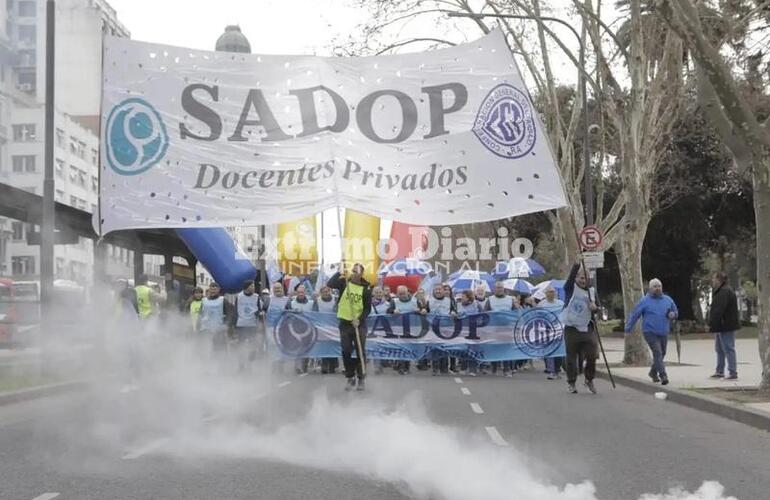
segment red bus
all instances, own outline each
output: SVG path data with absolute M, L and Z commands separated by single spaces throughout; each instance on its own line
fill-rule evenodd
M 11 279 L 0 278 L 0 344 L 5 344 L 13 341 L 17 324 L 17 313 L 13 283 Z

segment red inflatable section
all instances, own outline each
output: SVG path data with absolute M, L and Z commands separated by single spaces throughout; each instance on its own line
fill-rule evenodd
M 389 276 L 385 276 L 382 280 L 384 286 L 390 287 L 391 293 L 395 295 L 398 286 L 404 285 L 409 289 L 410 293 L 415 293 L 423 279 L 423 276 L 415 274 L 414 275 L 402 276 L 395 275 Z
M 389 262 L 403 258 L 423 258 L 424 253 L 428 247 L 428 230 L 427 226 L 418 226 L 394 221 L 392 225 L 390 239 L 398 247 L 394 257 L 386 261 Z

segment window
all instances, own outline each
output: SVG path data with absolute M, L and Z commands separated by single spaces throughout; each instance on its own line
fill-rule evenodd
M 92 148 L 91 151 L 91 160 L 93 165 L 98 165 L 98 150 Z
M 65 179 L 65 162 L 62 160 L 57 158 L 55 161 L 55 173 L 56 177 L 58 177 L 62 179 Z
M 24 239 L 24 226 L 22 222 L 16 221 L 11 222 L 12 236 L 12 241 L 20 241 Z
M 88 204 L 86 200 L 79 198 L 78 197 L 77 204 L 77 208 L 81 210 L 85 211 L 87 210 Z
M 34 173 L 36 170 L 36 159 L 35 155 L 15 155 L 12 157 L 13 173 Z
M 94 193 L 97 193 L 98 191 L 98 178 L 95 176 L 91 176 L 91 188 Z
M 77 207 L 78 199 L 76 196 L 72 195 L 70 195 L 70 201 L 69 205 L 73 207 Z
M 28 275 L 35 274 L 35 256 L 13 256 L 12 259 L 12 274 L 17 275 Z
M 36 17 L 36 6 L 34 1 L 25 0 L 18 3 L 18 13 L 19 17 Z
M 86 172 L 82 171 L 83 170 L 78 170 L 78 184 L 82 187 L 86 187 L 86 182 L 87 176 Z
M 55 275 L 58 277 L 62 277 L 64 272 L 65 272 L 65 259 L 60 257 L 57 257 L 55 261 Z
M 57 128 L 55 133 L 56 137 L 56 146 L 60 148 L 65 148 L 65 134 L 63 130 L 58 128 Z
M 24 50 L 18 50 L 18 65 L 22 67 L 31 67 L 35 66 L 36 62 L 36 51 L 33 49 L 28 49 Z
M 85 154 L 86 146 L 82 141 L 77 140 L 74 136 L 70 136 L 70 153 L 77 156 L 81 158 L 85 158 Z
M 91 204 L 91 213 L 96 213 L 97 211 L 97 205 L 95 204 Z
M 16 142 L 31 142 L 35 140 L 36 135 L 35 124 L 17 124 L 13 126 L 13 140 Z
M 18 25 L 18 35 L 19 41 L 21 41 L 34 44 L 36 40 L 36 25 Z
M 78 170 L 75 166 L 71 165 L 70 164 L 69 171 L 69 180 L 72 182 L 76 182 L 78 177 Z
M 18 87 L 21 91 L 26 92 L 34 92 L 36 89 L 36 74 L 34 70 L 29 71 L 27 70 L 19 70 L 17 78 L 18 83 Z
M 64 191 L 62 190 L 56 189 L 55 192 L 55 201 L 59 202 L 63 202 L 64 198 Z
M 78 141 L 77 149 L 79 157 L 85 159 L 86 151 L 86 145 L 83 141 Z

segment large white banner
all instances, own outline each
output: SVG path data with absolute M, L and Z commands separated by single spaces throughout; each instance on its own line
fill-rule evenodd
M 336 205 L 381 217 L 416 224 L 454 224 L 484 221 L 560 207 L 566 204 L 560 177 L 540 121 L 502 34 L 496 31 L 478 41 L 446 49 L 393 56 L 346 58 L 255 55 L 199 51 L 109 37 L 105 40 L 102 121 L 103 137 L 100 198 L 100 233 L 129 228 L 231 226 L 273 223 L 307 216 Z

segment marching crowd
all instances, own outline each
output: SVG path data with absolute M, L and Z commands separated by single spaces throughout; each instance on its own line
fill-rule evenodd
M 599 351 L 599 341 L 593 313 L 600 307 L 588 275 L 578 264 L 574 265 L 564 287 L 565 301 L 559 300 L 556 289 L 548 286 L 542 298 L 507 292 L 502 281 L 495 282 L 491 292 L 482 284 L 473 289 L 453 290 L 449 283 L 436 284 L 430 292 L 419 288 L 413 295 L 406 286 L 398 286 L 394 293 L 388 286 L 373 286 L 363 278 L 363 267 L 356 263 L 349 274 L 334 274 L 317 293 L 307 291 L 308 284 L 297 278 L 288 293 L 280 281 L 257 293 L 255 281 L 246 281 L 241 291 L 231 299 L 226 298 L 217 283 L 211 283 L 206 290 L 197 287 L 183 308 L 190 318 L 189 332 L 213 352 L 234 349 L 238 354 L 238 368 L 243 370 L 267 354 L 266 317 L 270 311 L 319 312 L 336 313 L 339 323 L 341 351 L 347 390 L 365 388 L 366 368 L 366 320 L 370 315 L 415 313 L 460 316 L 484 312 L 542 308 L 558 316 L 563 328 L 567 356 L 545 358 L 545 372 L 549 380 L 559 379 L 564 368 L 570 393 L 575 393 L 578 374 L 583 373 L 586 388 L 593 393 L 597 392 L 593 383 Z M 654 356 L 649 375 L 653 382 L 668 383 L 664 360 L 671 321 L 677 318 L 678 312 L 674 301 L 662 292 L 662 283 L 654 278 L 649 284 L 649 291 L 638 303 L 626 321 L 625 332 L 631 332 L 636 322 L 642 320 L 643 335 Z M 724 377 L 726 360 L 729 379 L 737 378 L 734 337 L 737 328 L 737 307 L 723 273 L 714 277 L 714 303 L 710 317 L 717 355 L 717 367 L 714 377 Z M 532 366 L 532 360 L 510 360 L 487 363 L 445 355 L 416 363 L 416 370 L 430 370 L 433 375 L 452 374 L 512 376 L 518 371 Z M 120 299 L 131 303 L 139 318 L 146 319 L 157 310 L 160 296 L 147 286 L 146 277 L 141 276 L 134 289 L 124 286 L 117 292 Z M 294 362 L 297 374 L 307 373 L 311 367 L 319 367 L 322 374 L 336 373 L 340 365 L 336 358 L 304 359 Z M 390 367 L 403 376 L 413 369 L 409 361 L 373 360 L 374 373 L 379 374 Z

